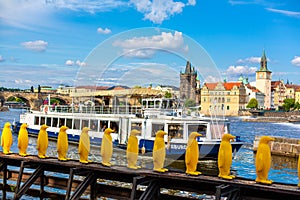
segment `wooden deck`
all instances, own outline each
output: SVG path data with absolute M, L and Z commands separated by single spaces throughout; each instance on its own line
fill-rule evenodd
M 47 198 L 54 197 L 57 199 L 95 199 L 98 197 L 106 197 L 118 199 L 181 199 L 193 199 L 192 195 L 188 197 L 168 194 L 160 192 L 162 188 L 173 190 L 177 190 L 191 192 L 201 195 L 202 194 L 213 195 L 218 199 L 226 196 L 230 199 L 278 199 L 282 200 L 293 199 L 300 199 L 300 189 L 295 185 L 283 184 L 275 183 L 269 186 L 255 183 L 254 180 L 250 180 L 239 178 L 229 181 L 221 179 L 217 177 L 204 175 L 196 176 L 190 176 L 183 173 L 172 171 L 164 173 L 157 173 L 147 169 L 131 170 L 124 166 L 119 166 L 105 167 L 98 163 L 82 164 L 75 160 L 64 162 L 60 161 L 56 158 L 40 159 L 36 156 L 32 156 L 22 157 L 16 154 L 6 155 L 0 152 L 0 170 L 4 172 L 2 175 L 3 183 L 1 188 L 3 192 L 2 198 L 5 199 L 6 191 L 14 190 L 14 199 L 19 199 L 25 194 Z M 61 189 L 66 192 L 62 194 L 46 191 L 44 186 Z M 11 185 L 7 184 L 7 180 L 14 180 L 17 184 Z M 30 186 L 34 184 L 40 187 L 40 189 L 34 189 Z M 66 174 L 62 176 L 54 176 L 57 173 Z M 16 169 L 9 166 L 20 167 Z M 29 172 L 23 169 L 31 169 Z M 54 172 L 50 176 L 48 172 Z M 80 176 L 80 181 L 76 178 Z M 145 189 L 140 189 L 140 185 Z M 112 183 L 106 184 L 111 181 Z M 90 194 L 86 196 L 82 195 Z

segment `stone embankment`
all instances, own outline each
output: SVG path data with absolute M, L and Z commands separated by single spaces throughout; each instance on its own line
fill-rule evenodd
M 0 107 L 0 112 L 4 112 L 9 111 L 9 108 L 7 107 Z
M 291 118 L 296 119 L 300 118 L 300 111 L 285 112 L 275 111 L 264 111 L 263 114 L 263 116 L 255 116 L 247 118 L 243 118 L 243 121 L 252 122 L 290 122 L 289 118 L 290 120 Z
M 300 139 L 292 138 L 276 137 L 272 137 L 275 138 L 275 141 L 271 142 L 270 143 L 271 154 L 274 155 L 286 156 L 291 157 L 296 157 L 299 155 L 300 151 Z M 254 152 L 256 152 L 258 147 L 259 141 L 261 136 L 256 136 L 253 144 L 253 148 Z

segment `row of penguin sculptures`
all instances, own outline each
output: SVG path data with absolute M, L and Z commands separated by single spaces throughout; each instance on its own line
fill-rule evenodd
M 256 167 L 256 182 L 264 184 L 272 184 L 272 180 L 268 180 L 268 175 L 271 165 L 271 155 L 270 148 L 268 144 L 270 141 L 274 141 L 274 138 L 267 136 L 262 136 L 260 140 L 256 155 L 255 163 Z M 234 140 L 235 136 L 228 134 L 224 134 L 220 146 L 218 154 L 218 159 L 219 177 L 228 180 L 235 178 L 230 172 L 232 161 L 232 149 L 230 141 Z M 197 167 L 199 152 L 198 143 L 196 138 L 202 135 L 193 131 L 189 136 L 185 156 L 186 174 L 193 175 L 200 175 L 202 172 L 197 171 Z M 157 172 L 165 172 L 169 170 L 163 167 L 166 155 L 166 150 L 164 138 L 167 133 L 161 130 L 156 133 L 153 150 L 153 170 Z M 128 141 L 126 154 L 127 162 L 127 167 L 131 169 L 138 169 L 142 167 L 137 165 L 138 156 L 139 152 L 137 135 L 141 135 L 141 132 L 135 129 L 131 131 Z M 113 152 L 112 138 L 110 134 L 114 132 L 111 128 L 106 128 L 102 139 L 101 148 L 102 165 L 109 167 L 111 164 L 111 159 Z M 88 134 L 89 128 L 87 127 L 83 127 L 78 146 L 78 152 L 80 157 L 79 162 L 86 164 L 92 162 L 88 157 L 90 150 L 90 139 Z M 68 145 L 68 139 L 66 131 L 69 128 L 65 126 L 61 126 L 58 136 L 57 143 L 58 160 L 65 161 L 71 159 L 67 157 Z M 41 159 L 47 158 L 46 153 L 48 146 L 48 135 L 46 129 L 49 127 L 46 125 L 42 125 L 39 132 L 37 142 L 38 157 Z M 4 154 L 11 154 L 10 148 L 13 142 L 11 127 L 11 125 L 8 121 L 4 126 L 1 137 L 1 144 Z M 21 125 L 18 136 L 18 147 L 20 156 L 27 156 L 28 138 L 27 126 L 25 123 Z M 300 158 L 298 164 L 298 174 L 300 180 Z M 300 183 L 299 181 L 298 187 L 300 187 Z

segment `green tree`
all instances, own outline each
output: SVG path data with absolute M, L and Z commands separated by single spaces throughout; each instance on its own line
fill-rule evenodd
M 294 106 L 295 111 L 296 110 L 299 110 L 300 109 L 300 105 L 299 102 L 296 102 Z
M 284 99 L 284 104 L 281 106 L 283 107 L 285 111 L 289 111 L 294 108 L 295 104 L 295 99 L 291 98 L 289 99 Z
M 250 99 L 250 100 L 247 106 L 246 107 L 246 108 L 255 109 L 253 108 L 258 108 L 258 101 L 254 98 Z
M 166 91 L 165 94 L 165 98 L 171 98 L 172 96 L 172 94 L 170 92 Z
M 187 99 L 185 102 L 185 107 L 192 107 L 196 106 L 196 102 L 195 101 L 191 99 Z

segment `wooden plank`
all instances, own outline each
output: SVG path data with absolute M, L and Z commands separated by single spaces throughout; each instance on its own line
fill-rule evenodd
M 98 179 L 113 180 L 130 184 L 132 184 L 134 176 L 135 177 L 143 176 L 155 180 L 159 180 L 162 188 L 186 191 L 191 192 L 195 192 L 199 194 L 205 193 L 206 194 L 215 194 L 216 190 L 216 186 L 225 185 L 231 185 L 229 186 L 240 188 L 240 192 L 242 196 L 267 198 L 271 197 L 275 199 L 297 198 L 300 199 L 300 191 L 296 184 L 288 184 L 274 183 L 271 185 L 264 185 L 258 184 L 253 180 L 245 179 L 238 177 L 232 180 L 224 180 L 214 176 L 203 175 L 197 176 L 191 176 L 178 172 L 170 170 L 169 172 L 161 173 L 154 172 L 150 169 L 131 170 L 124 166 L 119 166 L 115 165 L 111 167 L 103 167 L 100 163 L 82 164 L 76 160 L 72 160 L 65 162 L 60 161 L 56 158 L 40 159 L 36 156 L 32 156 L 22 157 L 16 154 L 6 155 L 0 153 L 0 160 L 5 160 L 8 166 L 20 166 L 21 161 L 35 163 L 38 165 L 43 164 L 45 168 L 45 171 L 56 172 L 67 174 L 69 174 L 70 169 L 73 168 L 84 171 L 92 171 Z M 53 180 L 49 179 L 44 182 L 54 187 L 57 185 L 63 186 L 61 179 L 57 178 Z M 97 187 L 104 187 L 104 186 L 97 184 Z M 80 184 L 80 181 L 72 184 Z M 130 198 L 130 191 L 128 196 Z M 285 196 L 287 198 L 281 198 Z M 57 181 L 61 183 L 56 183 Z

